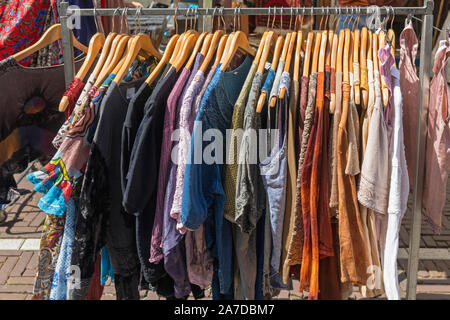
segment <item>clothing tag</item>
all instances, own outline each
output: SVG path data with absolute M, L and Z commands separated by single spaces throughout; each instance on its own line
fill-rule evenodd
M 126 97 L 127 99 L 131 99 L 135 94 L 135 88 L 133 87 L 131 87 L 127 89 L 126 93 Z
M 265 67 L 264 67 L 267 72 L 270 68 L 271 66 L 271 63 L 270 62 L 266 62 L 265 65 Z

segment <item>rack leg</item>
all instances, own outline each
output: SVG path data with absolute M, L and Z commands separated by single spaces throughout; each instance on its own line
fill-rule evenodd
M 407 276 L 407 289 L 406 296 L 408 300 L 416 300 L 416 293 L 418 269 L 422 216 L 422 198 L 424 177 L 425 155 L 425 147 L 427 131 L 427 120 L 429 96 L 429 91 L 431 70 L 432 50 L 433 2 L 427 1 L 427 5 L 429 14 L 425 15 L 422 28 L 420 51 L 420 64 L 419 75 L 420 83 L 418 113 L 418 123 L 416 137 L 416 146 L 418 146 L 416 151 L 415 178 L 413 182 L 413 216 L 412 225 L 410 233 L 409 254 Z
M 64 69 L 65 85 L 68 86 L 74 77 L 74 72 L 75 68 L 74 61 L 74 53 L 71 34 L 68 24 L 67 9 L 70 3 L 63 1 L 60 5 L 61 11 L 60 15 L 61 31 L 61 36 L 63 49 Z

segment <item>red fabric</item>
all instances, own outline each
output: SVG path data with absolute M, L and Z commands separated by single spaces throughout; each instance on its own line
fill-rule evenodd
M 100 279 L 101 275 L 101 254 L 99 253 L 96 261 L 94 273 L 91 282 L 88 295 L 86 299 L 87 300 L 101 300 L 101 299 L 103 292 L 104 287 L 99 283 L 101 283 Z
M 10 1 L 0 7 L 2 11 L 0 18 L 0 61 L 28 47 L 39 39 L 41 35 L 48 9 L 51 1 L 45 0 L 20 0 Z M 29 66 L 31 59 L 28 57 L 19 62 L 25 66 Z
M 66 90 L 63 95 L 67 97 L 69 101 L 69 105 L 67 107 L 65 111 L 65 119 L 67 120 L 72 112 L 76 102 L 76 100 L 79 96 L 85 84 L 79 79 L 75 77 L 71 82 Z

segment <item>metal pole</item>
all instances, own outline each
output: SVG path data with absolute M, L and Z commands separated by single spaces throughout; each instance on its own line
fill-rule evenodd
M 420 51 L 420 64 L 419 75 L 420 83 L 418 113 L 418 122 L 416 136 L 416 147 L 415 166 L 413 188 L 413 215 L 412 226 L 410 232 L 410 236 L 407 278 L 407 300 L 416 300 L 416 293 L 419 257 L 422 216 L 422 199 L 424 175 L 425 157 L 425 149 L 427 130 L 427 119 L 429 99 L 429 91 L 431 70 L 432 38 L 433 16 L 433 1 L 427 0 L 426 4 L 427 10 L 423 20 L 422 29 Z
M 74 76 L 75 65 L 74 64 L 74 53 L 72 41 L 71 32 L 68 25 L 68 17 L 67 13 L 69 2 L 63 1 L 60 5 L 61 11 L 60 15 L 61 33 L 61 37 L 63 49 L 64 69 L 65 85 L 68 86 L 72 80 Z
M 343 12 L 337 7 L 291 7 L 285 7 L 281 8 L 276 8 L 277 15 L 290 15 L 292 11 L 301 13 L 307 15 L 323 15 L 325 11 L 328 14 L 339 14 Z M 421 7 L 393 7 L 395 15 L 406 15 L 410 14 L 419 15 L 426 15 L 429 9 L 425 6 Z M 158 15 L 162 16 L 169 15 L 175 15 L 175 9 L 165 8 L 142 8 L 140 12 L 141 15 Z M 242 15 L 266 15 L 273 14 L 273 7 L 270 12 L 269 8 L 241 8 L 239 13 Z M 124 9 L 125 8 L 96 9 L 96 15 L 103 16 L 111 16 L 115 13 L 121 15 Z M 94 16 L 94 9 L 80 9 L 74 10 L 68 9 L 68 15 Z M 372 9 L 367 7 L 357 7 L 359 15 L 373 14 Z M 207 7 L 202 8 L 198 8 L 198 15 L 212 15 L 213 10 Z M 223 8 L 223 15 L 235 15 L 235 8 Z M 384 15 L 388 14 L 392 14 L 392 11 L 386 7 L 380 7 L 380 14 Z M 127 15 L 135 15 L 137 12 L 137 8 L 127 8 Z M 177 13 L 179 15 L 183 15 L 187 13 L 188 8 L 178 8 Z

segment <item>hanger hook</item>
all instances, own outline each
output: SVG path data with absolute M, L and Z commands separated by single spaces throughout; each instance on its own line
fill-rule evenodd
M 276 9 L 275 5 L 273 9 L 274 11 L 274 15 L 271 27 L 272 31 L 274 29 L 274 25 L 276 16 Z
M 115 20 L 114 18 L 117 13 L 119 9 L 120 8 L 116 8 L 113 13 L 112 20 L 112 32 L 114 32 L 115 28 Z
M 292 21 L 293 11 L 293 7 L 291 7 L 290 20 L 289 26 L 289 30 L 291 30 L 292 26 Z
M 280 7 L 280 29 L 283 29 L 283 7 Z
M 223 29 L 225 33 L 226 31 L 226 25 L 223 13 L 224 7 L 221 7 L 221 18 L 223 26 Z
M 211 32 L 210 30 L 211 34 L 213 32 L 213 28 L 215 13 L 217 9 L 217 7 L 214 7 L 212 14 L 211 25 Z
M 393 24 L 395 17 L 395 11 L 393 7 L 391 6 L 390 5 L 393 17 L 391 21 L 391 26 L 390 26 L 392 30 L 393 28 Z

